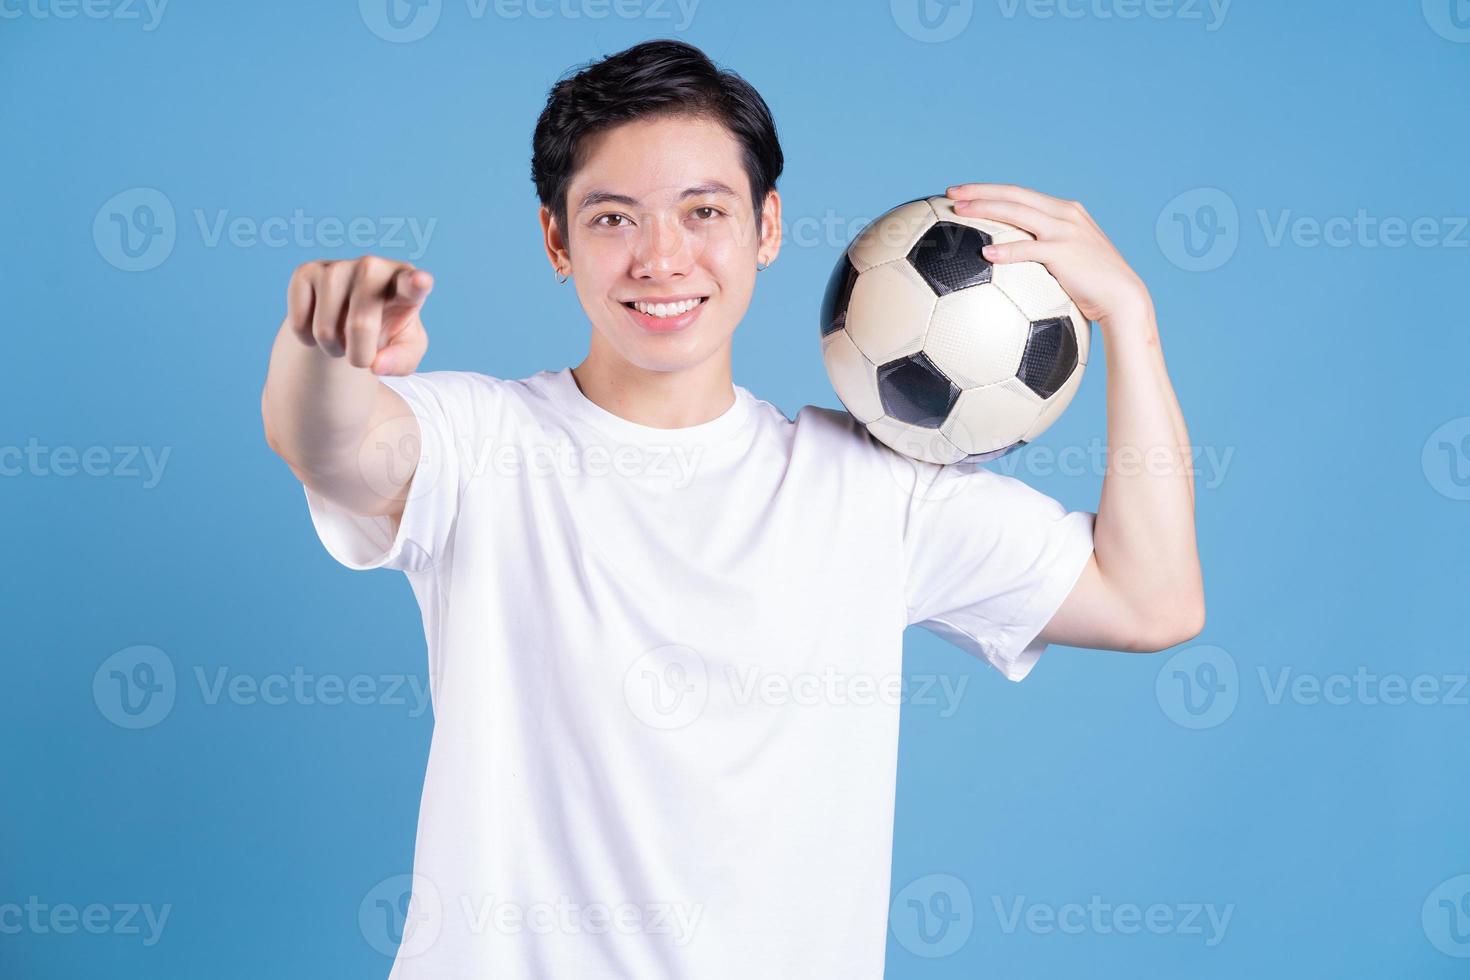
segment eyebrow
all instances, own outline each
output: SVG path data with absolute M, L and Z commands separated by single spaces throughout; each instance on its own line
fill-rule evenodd
M 596 189 L 585 195 L 578 207 L 577 212 L 605 203 L 612 203 L 630 207 L 639 207 L 642 203 L 629 196 Z M 679 197 L 681 201 L 691 197 L 715 195 L 739 196 L 729 186 L 717 181 L 710 181 L 684 190 Z

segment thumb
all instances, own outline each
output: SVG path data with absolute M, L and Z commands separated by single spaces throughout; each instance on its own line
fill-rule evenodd
M 385 302 L 393 306 L 415 308 L 423 304 L 433 287 L 434 283 L 433 276 L 424 269 L 404 268 L 394 275 Z
M 419 311 L 433 287 L 433 276 L 425 271 L 406 266 L 393 275 L 386 288 L 383 300 L 383 330 L 379 333 L 378 346 L 380 350 L 386 348 L 396 341 L 407 326 L 417 320 Z
M 405 376 L 413 373 L 413 366 L 408 366 L 410 360 L 392 348 L 378 352 L 371 366 L 372 373 L 379 376 Z
M 427 334 L 421 329 L 406 331 L 377 352 L 371 365 L 373 374 L 402 376 L 414 373 L 427 350 Z

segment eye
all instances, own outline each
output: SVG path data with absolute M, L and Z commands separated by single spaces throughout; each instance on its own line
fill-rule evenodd
M 624 215 L 613 213 L 608 213 L 596 217 L 593 221 L 594 225 L 611 228 L 621 227 L 629 221 Z M 604 219 L 617 219 L 624 224 L 618 224 L 604 223 Z
M 698 216 L 700 212 L 710 212 L 709 216 L 701 219 L 705 221 L 712 220 L 716 216 L 722 213 L 717 209 L 711 206 L 702 206 L 695 209 L 692 213 Z

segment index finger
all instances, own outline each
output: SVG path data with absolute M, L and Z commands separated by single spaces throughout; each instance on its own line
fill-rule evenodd
M 959 200 L 970 200 L 980 198 L 1008 201 L 1028 206 L 1054 217 L 1066 217 L 1068 202 L 1031 189 L 1012 184 L 986 183 L 966 183 L 947 187 L 946 196 Z
M 312 278 L 319 265 L 315 263 L 306 263 L 294 270 L 287 288 L 287 307 L 284 320 L 296 337 L 306 346 L 317 346 L 312 333 L 315 297 L 315 289 Z

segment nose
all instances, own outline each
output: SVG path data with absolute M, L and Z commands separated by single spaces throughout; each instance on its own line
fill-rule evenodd
M 645 231 L 639 238 L 635 251 L 633 274 L 639 278 L 664 279 L 687 274 L 693 258 L 690 237 L 676 221 L 661 217 L 644 224 Z

